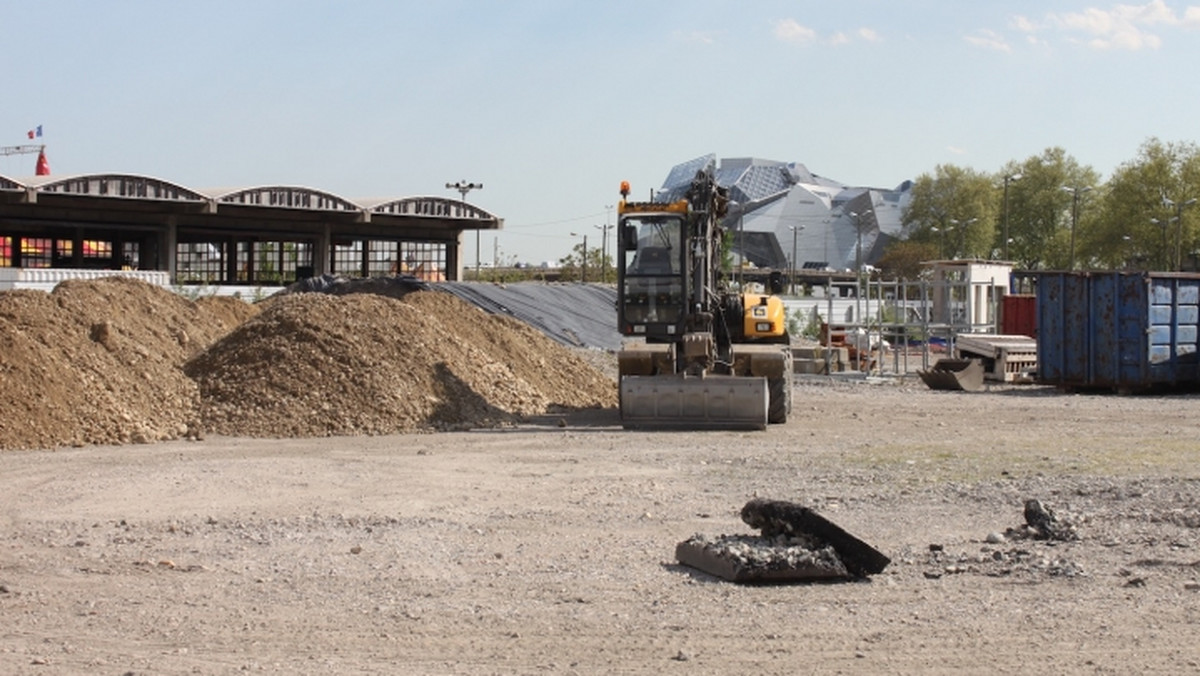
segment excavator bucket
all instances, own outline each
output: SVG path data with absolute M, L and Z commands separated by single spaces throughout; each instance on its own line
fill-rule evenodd
M 938 360 L 930 370 L 918 371 L 918 375 L 930 389 L 941 390 L 953 390 L 976 391 L 982 389 L 984 376 L 982 364 L 978 360 L 970 359 L 954 359 L 944 358 Z
M 694 376 L 676 375 L 622 376 L 620 384 L 620 404 L 622 424 L 626 429 L 736 429 L 761 430 L 766 428 L 768 421 L 769 393 L 767 379 L 760 377 L 718 375 Z

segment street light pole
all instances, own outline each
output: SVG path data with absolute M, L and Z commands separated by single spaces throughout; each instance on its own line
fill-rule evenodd
M 1187 199 L 1181 202 L 1176 202 L 1169 199 L 1164 196 L 1163 199 L 1164 206 L 1176 208 L 1176 214 L 1174 218 L 1176 224 L 1175 247 L 1173 266 L 1176 271 L 1182 270 L 1182 211 L 1184 206 L 1190 206 L 1196 203 L 1196 198 Z
M 789 228 L 792 232 L 792 254 L 790 262 L 790 267 L 789 278 L 791 289 L 791 295 L 795 296 L 795 279 L 796 273 L 797 239 L 798 232 L 803 230 L 804 226 L 791 225 Z
M 1009 182 L 1023 178 L 1021 173 L 1010 174 L 1003 177 L 1004 187 L 1004 200 L 1003 205 L 1004 211 L 1003 234 L 1003 244 L 1002 242 L 1003 258 L 1006 262 L 1009 260 L 1008 246 L 1009 244 L 1009 213 L 1008 190 Z
M 1162 268 L 1165 272 L 1168 268 L 1168 256 L 1167 231 L 1170 219 L 1167 221 L 1161 221 L 1156 218 L 1151 218 L 1150 222 L 1155 225 L 1159 225 L 1162 229 L 1162 242 L 1161 246 L 1162 254 Z
M 613 205 L 605 205 L 606 218 L 603 230 L 602 251 L 602 282 L 607 282 L 607 270 L 609 266 L 607 254 L 607 234 L 611 226 L 610 225 L 611 210 L 613 209 Z
M 861 275 L 863 265 L 862 252 L 862 217 L 873 212 L 870 208 L 861 213 L 850 211 L 850 215 L 855 221 L 857 234 L 856 255 L 856 269 L 858 274 Z
M 1070 234 L 1069 270 L 1075 270 L 1075 250 L 1076 232 L 1078 213 L 1078 204 L 1080 194 L 1088 192 L 1092 189 L 1090 186 L 1082 186 L 1070 187 L 1064 186 L 1062 189 L 1072 194 L 1072 220 Z
M 582 236 L 582 244 L 581 269 L 581 282 L 586 284 L 587 280 L 587 235 L 585 232 Z M 571 232 L 571 236 L 581 236 L 577 233 Z
M 446 188 L 456 190 L 460 193 L 463 206 L 465 211 L 467 193 L 475 189 L 482 189 L 484 184 L 464 181 L 459 181 L 455 183 L 446 183 Z M 476 231 L 476 254 L 475 277 L 476 281 L 480 281 L 480 230 L 477 226 Z

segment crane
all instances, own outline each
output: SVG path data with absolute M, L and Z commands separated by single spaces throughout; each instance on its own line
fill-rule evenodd
M 27 145 L 4 146 L 0 146 L 0 156 L 37 153 L 38 157 L 34 175 L 50 175 L 48 161 L 45 155 L 45 144 L 25 144 Z

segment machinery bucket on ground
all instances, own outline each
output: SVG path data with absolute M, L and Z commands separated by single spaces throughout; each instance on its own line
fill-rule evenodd
M 620 402 L 622 425 L 627 428 L 735 429 L 764 430 L 768 424 L 769 394 L 767 379 L 763 378 L 718 375 L 696 376 L 677 374 L 666 376 L 626 376 L 621 378 Z
M 921 379 L 930 389 L 944 390 L 980 391 L 983 387 L 984 372 L 980 361 L 972 359 L 958 359 L 944 358 L 938 360 L 930 370 L 917 371 Z

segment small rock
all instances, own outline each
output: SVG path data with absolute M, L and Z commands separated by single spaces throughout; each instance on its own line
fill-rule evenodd
M 351 547 L 350 552 L 352 554 L 356 555 L 361 554 L 362 550 L 363 551 L 361 546 L 355 546 Z
M 1200 582 L 1191 581 L 1184 584 L 1184 589 L 1190 591 L 1200 591 Z M 7 591 L 6 587 L 0 586 L 0 591 Z
M 1002 533 L 993 531 L 988 533 L 986 537 L 986 542 L 993 544 L 999 544 L 1005 542 L 1005 537 Z
M 671 659 L 676 661 L 683 662 L 690 660 L 690 655 L 681 650 Z

